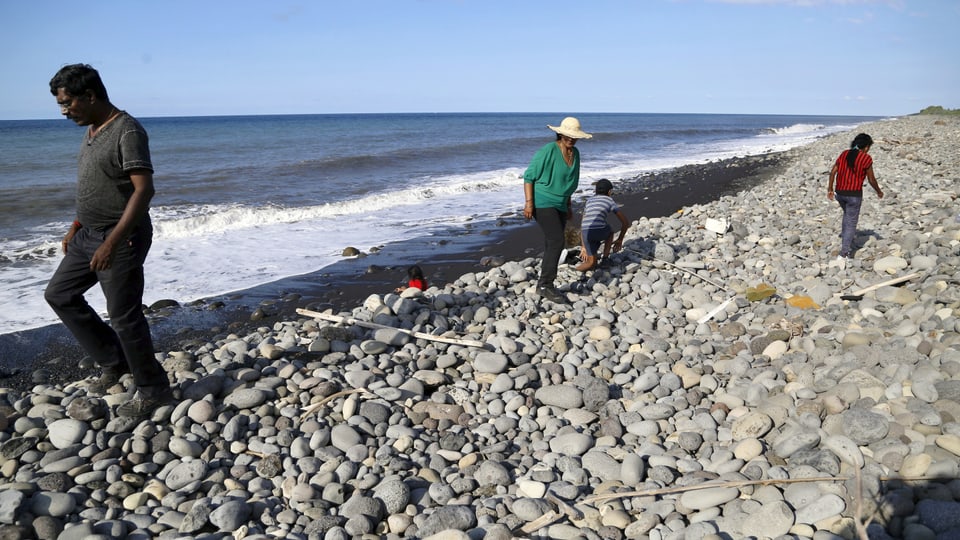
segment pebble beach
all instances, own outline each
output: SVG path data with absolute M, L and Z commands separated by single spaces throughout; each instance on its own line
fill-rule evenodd
M 960 203 L 960 116 L 922 115 L 875 122 L 781 153 L 776 173 L 748 188 L 660 216 L 634 219 L 621 252 L 587 275 L 562 264 L 557 286 L 570 302 L 551 303 L 536 296 L 537 255 L 504 260 L 422 291 L 372 293 L 350 308 L 303 311 L 266 325 L 158 352 L 178 400 L 140 421 L 117 417 L 114 411 L 133 391 L 129 376 L 102 399 L 86 395 L 87 380 L 0 389 L 0 537 L 76 540 L 123 538 L 274 539 L 719 539 L 960 538 Z M 866 186 L 854 258 L 837 261 L 841 212 L 826 196 L 827 176 L 836 157 L 861 130 L 872 135 L 874 166 L 884 200 Z

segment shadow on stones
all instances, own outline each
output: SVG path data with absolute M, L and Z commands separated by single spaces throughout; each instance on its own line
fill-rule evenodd
M 858 229 L 855 235 L 851 252 L 851 256 L 855 256 L 858 251 L 872 238 L 878 241 L 883 239 L 883 237 L 878 231 L 871 229 Z

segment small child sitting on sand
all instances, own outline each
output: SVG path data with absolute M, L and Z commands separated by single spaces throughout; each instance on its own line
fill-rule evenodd
M 422 291 L 425 291 L 428 287 L 422 269 L 417 265 L 413 265 L 408 270 L 408 282 L 406 286 L 398 287 L 394 292 L 401 292 L 408 288 L 417 288 Z
M 584 209 L 581 228 L 582 248 L 582 263 L 575 268 L 580 271 L 585 272 L 595 267 L 599 263 L 598 250 L 603 243 L 603 259 L 607 258 L 611 251 L 617 252 L 621 250 L 624 237 L 629 226 L 629 222 L 621 211 L 619 206 L 610 196 L 613 185 L 607 178 L 596 181 L 595 196 L 589 198 Z M 609 213 L 613 213 L 619 218 L 621 225 L 618 239 L 613 243 L 614 234 L 607 220 Z

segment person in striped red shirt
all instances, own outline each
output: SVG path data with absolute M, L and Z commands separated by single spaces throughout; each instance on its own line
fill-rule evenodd
M 827 198 L 838 202 L 843 212 L 839 257 L 848 258 L 852 255 L 853 242 L 859 217 L 863 195 L 863 184 L 866 179 L 881 200 L 884 195 L 875 177 L 872 158 L 868 153 L 874 141 L 867 133 L 859 133 L 851 144 L 851 148 L 841 153 L 833 166 L 829 177 Z

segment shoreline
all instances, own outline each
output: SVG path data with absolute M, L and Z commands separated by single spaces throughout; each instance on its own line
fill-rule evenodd
M 542 236 L 534 221 L 526 222 L 518 213 L 500 216 L 497 220 L 453 228 L 446 235 L 425 237 L 385 245 L 375 251 L 343 260 L 315 272 L 293 276 L 251 288 L 176 305 L 168 300 L 155 303 L 148 314 L 156 352 L 162 353 L 221 338 L 233 333 L 242 334 L 279 322 L 299 318 L 295 309 L 348 311 L 359 305 L 371 294 L 385 294 L 403 283 L 408 265 L 421 264 L 429 284 L 443 286 L 470 272 L 484 272 L 504 262 L 539 256 L 542 251 Z M 644 174 L 614 183 L 614 196 L 631 222 L 641 218 L 665 217 L 689 206 L 706 203 L 750 188 L 775 176 L 790 160 L 793 150 L 688 165 Z M 84 353 L 60 323 L 0 336 L 0 387 L 23 391 L 40 382 L 65 384 L 98 373 L 95 367 L 81 365 Z M 575 205 L 593 190 L 588 184 L 574 194 Z

